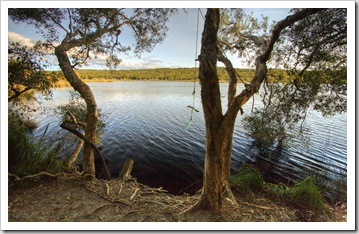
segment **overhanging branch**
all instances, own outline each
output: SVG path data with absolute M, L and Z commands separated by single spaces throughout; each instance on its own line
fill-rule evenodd
M 269 41 L 263 53 L 256 58 L 255 63 L 256 67 L 256 71 L 254 76 L 251 82 L 239 95 L 235 97 L 227 111 L 226 116 L 236 116 L 238 112 L 242 107 L 250 98 L 253 95 L 259 90 L 260 86 L 265 79 L 267 75 L 267 68 L 266 63 L 269 59 L 275 43 L 278 41 L 281 31 L 287 27 L 309 16 L 317 13 L 326 9 L 314 8 L 307 8 L 287 17 L 279 22 L 275 25 L 273 30 Z

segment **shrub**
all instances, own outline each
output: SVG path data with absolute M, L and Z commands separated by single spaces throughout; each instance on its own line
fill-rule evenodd
M 259 191 L 263 191 L 262 190 L 264 186 L 264 181 L 262 176 L 258 169 L 254 166 L 245 164 L 239 171 L 238 174 L 235 175 L 231 177 L 231 181 L 238 186 L 240 191 L 244 193 Z
M 315 184 L 313 178 L 309 176 L 305 180 L 295 182 L 292 187 L 284 184 L 277 184 L 265 183 L 261 174 L 259 170 L 255 166 L 246 164 L 241 168 L 237 174 L 232 176 L 230 179 L 238 188 L 239 191 L 243 194 L 248 194 L 251 192 L 265 192 L 269 196 L 273 198 L 281 201 L 293 207 L 300 209 L 300 210 L 323 211 L 325 207 L 325 200 L 317 186 Z
M 302 206 L 304 208 L 308 208 L 312 210 L 323 210 L 325 202 L 323 197 L 317 186 L 314 183 L 313 179 L 309 175 L 305 180 L 301 181 L 295 183 L 293 187 L 290 191 L 291 192 L 290 199 L 291 203 L 298 206 Z
M 265 190 L 268 194 L 276 199 L 283 201 L 289 205 L 298 208 L 302 210 L 307 210 L 320 211 L 324 209 L 325 204 L 325 200 L 320 191 L 313 181 L 312 177 L 308 176 L 305 180 L 295 182 L 293 186 L 290 187 L 286 185 L 282 184 L 265 184 Z
M 44 139 L 46 132 L 44 132 L 42 138 L 37 140 L 32 137 L 31 133 L 29 133 L 28 128 L 18 113 L 10 110 L 9 109 L 8 131 L 8 171 L 21 177 L 28 175 L 35 174 L 44 171 L 51 173 L 57 173 L 63 171 L 64 167 L 62 161 L 58 160 L 54 149 L 50 145 L 45 143 Z

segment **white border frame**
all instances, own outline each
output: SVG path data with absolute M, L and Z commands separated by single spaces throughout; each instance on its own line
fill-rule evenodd
M 1 91 L 1 160 L 1 229 L 4 230 L 355 230 L 355 162 L 355 129 L 354 125 L 355 121 L 355 43 L 355 1 L 98 1 L 1 1 L 1 86 L 0 84 Z M 347 222 L 343 223 L 322 223 L 318 222 L 312 223 L 259 223 L 243 222 L 239 223 L 235 222 L 231 223 L 157 223 L 126 223 L 70 222 L 69 223 L 57 222 L 46 223 L 40 222 L 25 222 L 21 223 L 13 222 L 8 222 L 8 211 L 7 207 L 8 199 L 8 193 L 7 156 L 8 133 L 7 108 L 7 92 L 6 88 L 7 78 L 7 66 L 5 62 L 7 59 L 7 48 L 8 40 L 7 36 L 8 28 L 8 8 L 62 8 L 66 7 L 77 8 L 85 7 L 88 8 L 99 8 L 99 2 L 101 7 L 119 7 L 134 8 L 139 6 L 144 7 L 177 8 L 229 7 L 254 8 L 295 8 L 306 7 L 319 8 L 323 7 L 334 8 L 348 8 L 348 98 L 347 125 L 350 126 L 347 131 L 347 158 L 348 190 L 347 205 L 348 209 Z

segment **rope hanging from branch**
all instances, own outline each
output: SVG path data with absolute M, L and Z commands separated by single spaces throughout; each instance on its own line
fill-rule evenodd
M 198 41 L 198 36 L 199 18 L 199 13 L 200 9 L 198 9 L 197 12 L 197 18 L 196 35 L 196 40 L 195 53 L 195 57 L 194 62 L 195 60 L 194 72 L 193 89 L 192 95 L 193 97 L 193 101 L 192 106 L 188 105 L 187 107 L 191 108 L 191 113 L 189 122 L 186 129 L 187 129 L 192 125 L 193 119 L 193 111 L 199 112 L 195 107 L 195 101 L 196 87 L 197 69 L 197 59 Z

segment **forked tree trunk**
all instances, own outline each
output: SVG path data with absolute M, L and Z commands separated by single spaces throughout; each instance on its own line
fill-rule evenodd
M 230 170 L 232 146 L 233 135 L 235 120 L 238 113 L 242 106 L 248 101 L 250 97 L 257 93 L 261 84 L 267 75 L 267 68 L 266 63 L 270 56 L 273 46 L 278 39 L 281 30 L 301 19 L 306 17 L 319 11 L 318 9 L 304 9 L 291 16 L 277 23 L 274 28 L 266 48 L 263 53 L 258 56 L 255 61 L 256 67 L 256 72 L 251 82 L 240 94 L 236 96 L 236 84 L 237 82 L 232 65 L 223 55 L 222 53 L 218 53 L 218 47 L 217 34 L 219 26 L 219 9 L 208 9 L 206 15 L 204 29 L 202 35 L 202 39 L 201 54 L 198 58 L 200 62 L 199 71 L 199 76 L 201 84 L 201 96 L 206 128 L 206 148 L 203 185 L 202 193 L 200 199 L 190 210 L 204 209 L 208 209 L 212 211 L 220 211 L 224 197 L 228 195 L 235 204 L 235 200 L 229 186 L 228 180 L 230 175 Z M 225 115 L 222 115 L 222 111 L 219 86 L 219 82 L 217 72 L 217 59 L 225 64 L 228 73 L 230 77 L 228 96 L 228 109 Z
M 214 211 L 220 211 L 225 194 L 225 190 L 230 188 L 226 185 L 228 181 L 231 157 L 234 122 L 235 119 L 222 115 L 222 111 L 220 95 L 220 91 L 217 72 L 217 34 L 219 23 L 219 9 L 208 9 L 206 16 L 206 21 L 202 37 L 201 55 L 199 57 L 200 64 L 199 69 L 199 73 L 201 85 L 201 95 L 206 127 L 206 146 L 205 161 L 203 179 L 203 187 L 200 199 L 196 205 L 192 207 L 192 210 L 203 209 L 208 209 Z
M 71 66 L 67 53 L 68 48 L 66 48 L 66 44 L 61 44 L 55 48 L 55 54 L 59 62 L 59 65 L 65 77 L 69 82 L 74 89 L 79 92 L 84 99 L 86 103 L 87 109 L 86 124 L 85 133 L 85 138 L 91 142 L 95 144 L 96 136 L 96 132 L 98 121 L 98 116 L 97 105 L 93 94 L 89 86 L 80 79 L 78 77 Z M 95 172 L 94 155 L 92 148 L 89 144 L 85 143 L 84 145 L 83 168 L 83 173 L 86 177 L 86 175 L 95 176 Z

